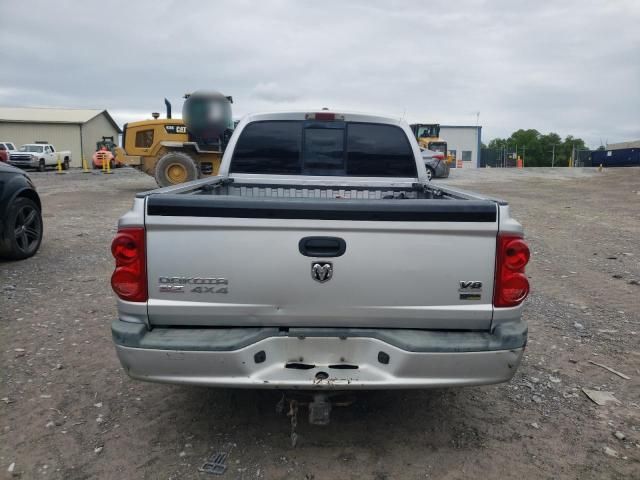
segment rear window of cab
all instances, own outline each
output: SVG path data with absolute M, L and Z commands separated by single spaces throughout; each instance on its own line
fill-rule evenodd
M 385 124 L 333 121 L 300 120 L 296 121 L 259 121 L 248 124 L 243 130 L 236 144 L 230 166 L 230 173 L 336 176 L 382 177 L 418 177 L 413 151 L 405 133 L 400 127 Z

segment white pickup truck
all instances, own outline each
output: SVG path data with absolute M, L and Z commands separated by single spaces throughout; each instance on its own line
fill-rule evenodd
M 491 384 L 510 380 L 519 365 L 527 339 L 527 327 L 520 314 L 530 287 L 524 269 L 530 257 L 520 224 L 510 217 L 508 205 L 502 201 L 430 184 L 418 145 L 407 123 L 384 117 L 323 111 L 316 113 L 254 114 L 242 119 L 227 147 L 218 176 L 138 194 L 132 209 L 122 217 L 111 249 L 117 263 L 111 282 L 118 299 L 118 318 L 111 326 L 118 357 L 129 376 L 140 380 L 213 386 L 331 391 L 353 389 L 396 389 Z
M 11 152 L 8 163 L 14 166 L 22 168 L 36 168 L 43 173 L 47 167 L 56 167 L 59 161 L 64 170 L 68 170 L 70 164 L 72 159 L 72 155 L 70 151 L 57 151 L 52 144 L 37 143 L 35 144 L 27 144 L 23 145 L 16 151 Z

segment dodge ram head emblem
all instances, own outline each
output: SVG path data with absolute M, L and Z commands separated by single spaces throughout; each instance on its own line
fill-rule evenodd
M 311 275 L 313 279 L 321 283 L 327 282 L 332 278 L 333 274 L 333 266 L 331 262 L 313 262 L 311 268 Z

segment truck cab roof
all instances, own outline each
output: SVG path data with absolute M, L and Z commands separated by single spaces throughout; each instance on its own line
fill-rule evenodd
M 333 115 L 335 119 L 350 122 L 358 122 L 377 123 L 399 125 L 409 125 L 402 120 L 391 117 L 351 111 L 341 111 L 320 109 L 318 110 L 280 111 L 255 113 L 249 114 L 243 117 L 240 122 L 239 127 L 243 124 L 255 121 L 270 120 L 313 120 L 319 116 L 318 121 L 324 115 L 329 116 Z

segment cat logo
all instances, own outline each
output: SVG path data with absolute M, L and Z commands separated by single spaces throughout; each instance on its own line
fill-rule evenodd
M 182 125 L 167 124 L 164 127 L 167 134 L 185 134 L 187 133 L 186 126 Z

